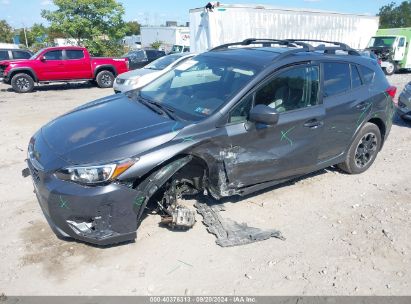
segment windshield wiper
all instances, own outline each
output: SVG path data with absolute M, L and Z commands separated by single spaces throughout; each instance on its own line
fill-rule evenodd
M 160 115 L 164 115 L 166 113 L 160 109 L 160 111 L 158 107 L 153 106 L 153 104 L 152 104 L 146 100 L 139 96 L 137 99 L 138 101 L 156 113 Z
M 174 114 L 174 109 L 159 102 L 148 99 L 141 96 L 141 93 L 139 96 L 139 100 L 140 100 L 145 103 L 147 103 L 147 107 L 149 103 L 151 107 L 154 106 L 155 106 L 157 110 L 156 112 L 161 114 L 165 114 L 171 118 L 173 120 L 178 120 L 178 118 L 176 114 Z

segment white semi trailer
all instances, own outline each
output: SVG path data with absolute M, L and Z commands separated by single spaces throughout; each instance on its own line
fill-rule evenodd
M 163 49 L 167 52 L 171 51 L 174 45 L 185 47 L 184 46 L 188 48 L 190 45 L 190 29 L 187 27 L 170 27 L 160 26 L 156 27 L 152 26 L 146 27 L 141 27 L 141 45 L 143 48 L 150 47 L 152 43 L 156 42 L 160 42 Z
M 379 18 L 375 16 L 346 14 L 333 12 L 298 9 L 286 9 L 263 5 L 226 5 L 222 4 L 211 11 L 200 8 L 190 10 L 190 23 L 191 51 L 202 52 L 222 44 L 241 41 L 247 38 L 260 38 L 283 39 L 287 38 L 302 39 L 311 39 L 343 42 L 356 49 L 365 49 L 370 39 L 377 31 L 379 23 Z

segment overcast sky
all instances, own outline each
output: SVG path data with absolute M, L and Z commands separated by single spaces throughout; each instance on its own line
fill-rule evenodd
M 190 8 L 204 7 L 207 1 L 193 0 L 155 0 L 151 1 L 143 0 L 120 0 L 119 2 L 123 3 L 126 12 L 125 16 L 125 20 L 136 20 L 143 24 L 158 25 L 162 24 L 167 20 L 177 21 L 180 23 L 184 23 L 189 20 L 188 12 Z M 275 6 L 284 7 L 318 9 L 349 13 L 368 14 L 374 15 L 378 12 L 380 7 L 391 2 L 391 0 L 289 0 L 285 1 L 273 0 L 257 0 L 255 1 L 227 0 L 219 2 L 226 3 L 252 3 L 267 4 Z M 39 23 L 47 23 L 41 18 L 40 13 L 42 9 L 53 9 L 52 0 L 0 0 L 0 19 L 6 19 L 8 23 L 15 27 L 22 27 L 23 22 L 27 27 L 36 22 Z

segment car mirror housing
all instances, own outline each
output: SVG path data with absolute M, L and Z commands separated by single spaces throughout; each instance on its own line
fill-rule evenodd
M 41 56 L 40 59 L 40 61 L 45 62 L 46 60 L 45 56 Z
M 276 125 L 279 119 L 279 114 L 276 110 L 265 105 L 259 104 L 252 108 L 250 112 L 249 119 L 252 122 L 258 123 L 262 123 L 268 125 Z

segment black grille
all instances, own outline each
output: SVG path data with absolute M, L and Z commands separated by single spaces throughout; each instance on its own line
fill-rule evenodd
M 1 65 L 0 66 L 0 78 L 4 77 L 3 76 L 4 71 L 6 67 L 7 66 Z

